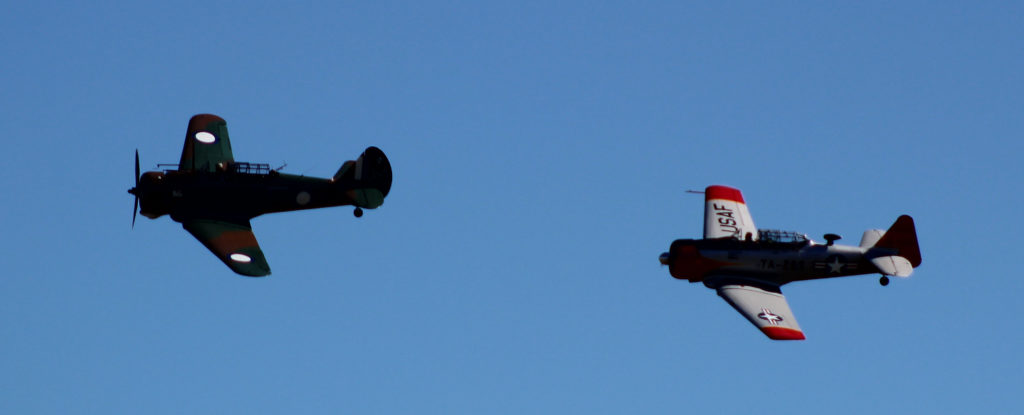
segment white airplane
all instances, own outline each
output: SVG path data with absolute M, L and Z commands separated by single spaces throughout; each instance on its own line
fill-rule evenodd
M 875 273 L 881 273 L 880 285 L 889 285 L 889 276 L 908 277 L 922 262 L 913 219 L 904 214 L 886 231 L 876 229 L 865 231 L 858 247 L 833 244 L 840 236 L 833 234 L 825 234 L 826 244 L 817 243 L 796 232 L 757 229 L 740 191 L 727 186 L 713 185 L 705 189 L 705 222 L 703 239 L 680 239 L 673 242 L 668 252 L 661 254 L 659 261 L 668 267 L 673 278 L 702 283 L 713 290 L 772 340 L 801 340 L 806 339 L 779 287 L 790 282 Z

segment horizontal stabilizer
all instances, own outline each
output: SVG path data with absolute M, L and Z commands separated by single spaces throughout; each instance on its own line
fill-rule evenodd
M 871 259 L 870 261 L 882 274 L 903 277 L 909 277 L 913 271 L 913 266 L 909 260 L 900 256 L 883 256 Z
M 863 248 L 870 248 L 874 246 L 883 236 L 885 232 L 881 230 L 877 229 L 871 229 L 864 232 L 859 246 Z
M 334 181 L 339 181 L 345 179 L 347 175 L 350 178 L 354 178 L 354 169 L 356 162 L 352 160 L 348 160 L 350 161 L 345 161 L 333 177 Z

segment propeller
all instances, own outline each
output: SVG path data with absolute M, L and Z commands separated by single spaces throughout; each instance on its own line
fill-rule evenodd
M 134 201 L 132 224 L 132 228 L 134 228 L 139 203 L 138 188 L 140 179 L 140 175 L 139 156 L 137 148 L 135 154 L 135 187 L 128 190 L 129 193 L 135 196 Z

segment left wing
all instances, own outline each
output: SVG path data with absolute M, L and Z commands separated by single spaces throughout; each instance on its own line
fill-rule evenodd
M 182 226 L 213 253 L 219 259 L 235 272 L 242 275 L 255 277 L 269 275 L 270 269 L 253 233 L 249 222 L 244 220 L 236 222 L 232 221 L 212 220 L 201 219 L 184 221 Z
M 704 239 L 728 237 L 742 239 L 757 240 L 758 233 L 748 208 L 740 191 L 734 188 L 720 185 L 712 185 L 705 188 L 705 216 Z
M 179 164 L 179 170 L 193 170 L 211 172 L 225 168 L 234 161 L 225 120 L 215 115 L 209 114 L 200 114 L 192 117 L 189 122 L 182 154 Z
M 742 281 L 731 281 L 717 287 L 717 293 L 766 335 L 773 340 L 803 340 L 805 337 L 778 286 Z

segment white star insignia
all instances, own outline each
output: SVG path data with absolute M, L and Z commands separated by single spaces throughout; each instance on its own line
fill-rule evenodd
M 832 263 L 827 263 L 827 265 L 830 269 L 830 273 L 840 273 L 842 268 L 844 264 L 840 262 L 839 258 L 837 256 Z

